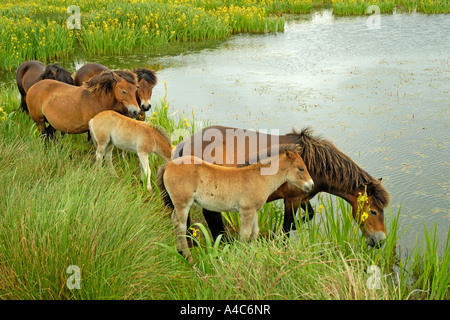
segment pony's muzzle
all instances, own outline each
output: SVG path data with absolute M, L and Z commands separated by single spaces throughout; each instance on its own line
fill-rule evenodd
M 149 111 L 151 108 L 152 107 L 150 103 L 150 100 L 142 100 L 140 106 L 143 111 Z
M 311 192 L 313 188 L 314 184 L 313 180 L 311 179 L 309 180 L 305 183 L 303 184 L 302 189 L 303 191 L 307 192 Z
M 379 248 L 383 245 L 383 243 L 386 238 L 386 234 L 384 232 L 380 231 L 379 231 L 372 234 L 367 235 L 368 244 L 372 247 Z
M 140 114 L 141 110 L 134 105 L 129 105 L 128 108 L 127 107 L 130 117 L 134 118 L 138 118 L 139 114 Z

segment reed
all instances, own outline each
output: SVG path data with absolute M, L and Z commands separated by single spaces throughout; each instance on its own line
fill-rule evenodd
M 399 224 L 400 212 L 386 212 L 387 239 L 380 249 L 369 248 L 361 234 L 359 227 L 348 215 L 351 210 L 346 202 L 336 197 L 319 195 L 312 221 L 296 221 L 297 232 L 287 238 L 280 232 L 283 216 L 281 202 L 266 203 L 259 216 L 261 235 L 258 240 L 247 243 L 236 241 L 224 244 L 211 238 L 198 209 L 193 210 L 191 234 L 198 246 L 192 250 L 196 264 L 191 267 L 177 251 L 169 213 L 163 206 L 156 186 L 150 194 L 140 182 L 137 157 L 131 154 L 123 159 L 118 151 L 113 160 L 120 178 L 113 178 L 106 169 L 94 170 L 94 148 L 84 135 L 59 136 L 57 141 L 45 143 L 39 136 L 30 118 L 18 110 L 17 92 L 15 86 L 2 86 L 0 109 L 0 187 L 2 191 L 0 202 L 0 299 L 449 299 L 450 235 L 445 244 L 439 243 L 436 228 L 424 228 L 424 233 L 410 253 L 401 252 L 398 247 L 399 238 L 409 230 Z M 167 102 L 167 92 L 154 107 L 154 113 L 147 120 L 173 134 L 178 130 L 195 131 L 200 125 L 195 114 L 177 114 Z M 66 284 L 70 275 L 66 271 L 71 264 L 81 268 L 81 290 L 69 289 Z M 223 213 L 230 234 L 239 231 L 239 217 L 232 213 Z M 153 171 L 162 161 L 156 156 L 151 165 Z
M 139 1 L 131 0 L 111 1 L 107 0 L 91 1 L 85 0 L 77 1 L 81 15 L 81 29 L 68 29 L 66 22 L 70 15 L 67 11 L 70 2 L 65 0 L 53 0 L 15 1 L 7 0 L 0 3 L 0 42 L 2 46 L 0 52 L 0 70 L 14 70 L 22 61 L 35 59 L 47 62 L 63 59 L 78 53 L 90 57 L 108 54 L 129 54 L 156 49 L 159 45 L 206 40 L 221 40 L 237 33 L 271 33 L 284 31 L 285 19 L 284 14 L 294 14 L 309 13 L 312 9 L 332 5 L 334 15 L 365 15 L 370 4 L 379 6 L 381 13 L 392 13 L 395 8 L 406 11 L 415 11 L 429 14 L 450 13 L 450 3 L 444 0 L 302 0 L 233 0 L 221 1 L 215 0 Z

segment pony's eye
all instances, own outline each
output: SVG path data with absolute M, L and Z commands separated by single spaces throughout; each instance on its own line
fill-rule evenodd
M 370 211 L 371 215 L 376 216 L 377 215 L 377 211 L 371 210 Z
M 299 171 L 302 172 L 304 171 L 304 168 L 299 168 Z
M 124 94 L 128 93 L 124 90 L 122 90 L 122 93 Z

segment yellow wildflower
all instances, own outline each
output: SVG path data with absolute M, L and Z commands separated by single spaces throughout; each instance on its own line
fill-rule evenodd
M 320 215 L 324 209 L 325 209 L 323 205 L 321 203 L 317 209 L 317 211 Z
M 361 221 L 364 222 L 365 222 L 365 221 L 368 217 L 368 213 L 367 212 L 363 212 L 361 216 Z

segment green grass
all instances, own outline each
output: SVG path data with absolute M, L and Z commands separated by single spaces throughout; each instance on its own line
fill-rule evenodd
M 177 251 L 169 213 L 162 205 L 155 182 L 151 193 L 140 183 L 137 157 L 131 153 L 124 158 L 117 151 L 112 159 L 120 178 L 111 177 L 107 168 L 94 169 L 94 148 L 84 135 L 67 135 L 46 143 L 40 138 L 32 121 L 19 110 L 16 87 L 1 87 L 0 142 L 0 270 L 0 299 L 449 299 L 449 278 L 450 245 L 448 237 L 442 254 L 435 228 L 424 228 L 424 235 L 409 253 L 399 252 L 397 245 L 407 226 L 399 226 L 400 211 L 386 214 L 388 237 L 383 247 L 378 250 L 368 247 L 355 222 L 348 217 L 349 205 L 341 199 L 321 194 L 313 221 L 296 221 L 298 232 L 288 240 L 281 232 L 283 213 L 281 202 L 267 203 L 259 215 L 261 235 L 256 241 L 245 243 L 237 241 L 225 244 L 212 241 L 198 207 L 191 210 L 196 246 L 191 250 L 196 263 L 191 267 Z M 178 130 L 195 131 L 200 125 L 193 112 L 190 116 L 175 115 L 164 95 L 148 120 L 172 133 Z M 66 283 L 70 275 L 65 272 L 70 265 L 78 265 L 81 271 L 81 289 L 68 289 Z M 223 213 L 230 235 L 235 236 L 239 230 L 239 217 L 234 213 Z M 153 174 L 162 162 L 158 157 L 150 157 Z M 372 290 L 369 284 L 375 279 L 380 288 Z

